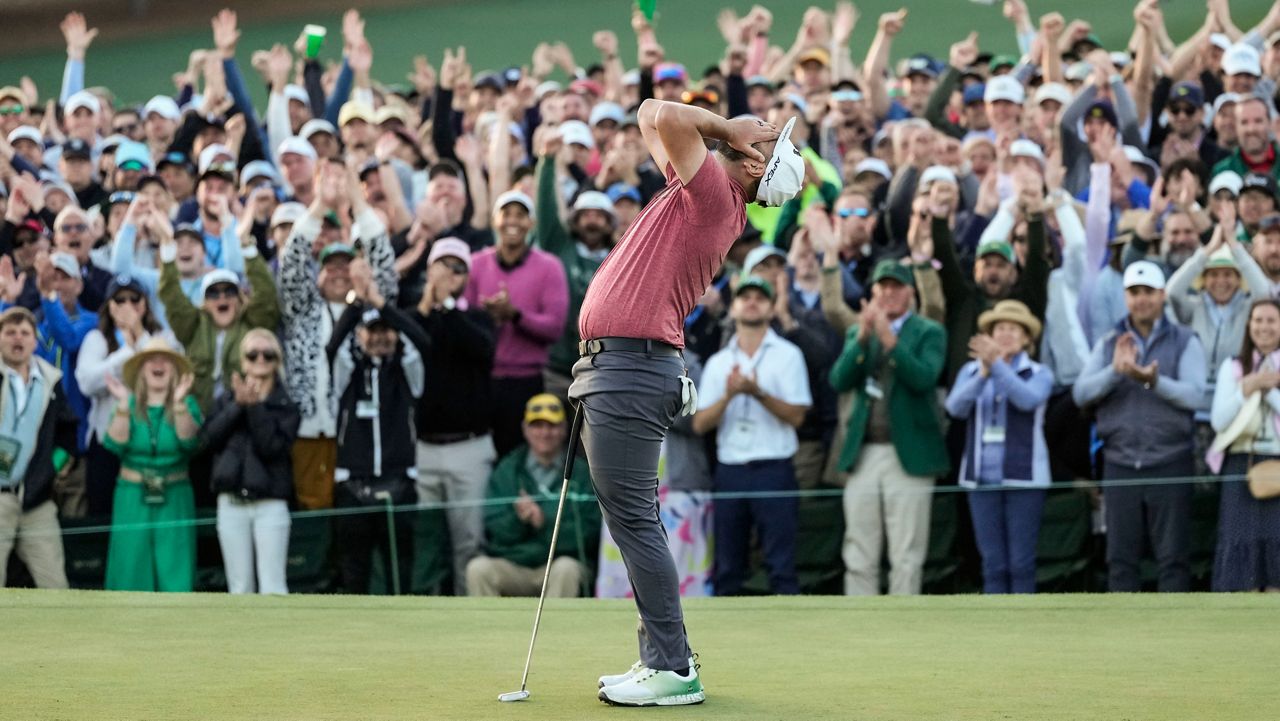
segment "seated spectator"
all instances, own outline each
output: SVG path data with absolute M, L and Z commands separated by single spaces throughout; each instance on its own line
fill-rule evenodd
M 590 473 L 581 458 L 573 467 L 553 560 L 548 573 L 547 562 L 563 477 L 568 429 L 564 407 L 558 397 L 541 393 L 527 400 L 522 427 L 525 443 L 507 455 L 496 466 L 489 483 L 488 498 L 515 501 L 485 505 L 486 552 L 470 560 L 465 569 L 469 596 L 537 596 L 546 574 L 548 597 L 576 597 L 590 589 L 591 560 L 600 531 L 601 515 L 591 489 Z
M 945 404 L 949 416 L 967 423 L 965 450 L 959 476 L 961 486 L 979 491 L 967 497 L 982 561 L 984 593 L 1034 593 L 1036 581 L 1036 552 L 1042 510 L 1051 476 L 1044 427 L 1045 410 L 1053 387 L 1053 374 L 1027 355 L 1039 337 L 1041 324 L 1020 301 L 1005 300 L 979 317 L 979 333 L 969 341 L 973 360 L 961 368 Z
M 1280 498 L 1257 498 L 1250 492 L 1249 483 L 1239 481 L 1258 463 L 1280 459 L 1280 375 L 1280 302 L 1266 298 L 1254 301 L 1248 316 L 1248 328 L 1238 356 L 1225 360 L 1219 368 L 1212 409 L 1212 425 L 1218 433 L 1211 449 L 1210 464 L 1224 475 L 1221 491 L 1217 545 L 1213 563 L 1212 586 L 1213 591 L 1280 591 Z
M 114 590 L 191 592 L 194 588 L 196 561 L 195 501 L 187 464 L 199 445 L 198 433 L 202 417 L 197 399 L 189 393 L 194 381 L 191 363 L 162 338 L 153 338 L 124 364 L 123 382 L 113 374 L 106 374 L 106 386 L 115 403 L 103 442 L 105 448 L 120 458 L 119 482 L 116 487 L 106 568 L 105 589 Z
M 33 356 L 36 346 L 36 325 L 34 316 L 26 308 L 12 307 L 0 313 L 0 395 L 0 422 L 13 432 L 0 435 L 0 588 L 4 588 L 10 553 L 16 551 L 39 588 L 68 588 L 62 538 L 53 497 L 56 449 L 74 452 L 76 419 L 67 404 L 60 383 L 61 371 L 43 359 Z
M 232 373 L 230 390 L 215 401 L 209 418 L 200 431 L 201 448 L 211 457 L 211 488 L 217 496 L 217 530 L 229 593 L 287 594 L 286 569 L 291 522 L 289 503 L 293 496 L 292 472 L 289 455 L 300 419 L 295 402 L 290 399 L 283 384 L 283 352 L 273 331 L 256 328 L 246 331 L 239 345 L 240 366 L 245 374 Z

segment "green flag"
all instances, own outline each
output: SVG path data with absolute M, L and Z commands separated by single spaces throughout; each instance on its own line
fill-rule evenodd
M 652 21 L 654 17 L 657 0 L 638 0 L 638 6 L 642 12 L 649 21 Z

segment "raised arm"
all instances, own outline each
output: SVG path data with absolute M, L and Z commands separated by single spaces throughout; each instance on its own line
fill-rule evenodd
M 878 120 L 887 117 L 890 107 L 885 80 L 893 37 L 902 30 L 907 13 L 905 8 L 895 12 L 885 13 L 880 16 L 877 32 L 870 46 L 864 63 L 863 74 L 866 81 L 867 96 L 870 102 L 872 111 Z
M 651 99 L 642 102 L 639 112 L 639 124 L 647 146 L 659 168 L 663 169 L 670 163 L 683 184 L 689 184 L 700 169 L 707 153 L 703 138 L 721 140 L 758 162 L 764 163 L 766 159 L 752 144 L 774 140 L 778 137 L 778 130 L 772 125 L 761 120 L 746 118 L 727 120 L 709 111 L 689 105 Z

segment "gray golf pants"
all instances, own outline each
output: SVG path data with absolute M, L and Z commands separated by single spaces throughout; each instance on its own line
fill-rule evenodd
M 658 508 L 657 496 L 659 452 L 667 429 L 673 424 L 682 405 L 680 379 L 685 369 L 683 358 L 650 355 L 640 352 L 610 351 L 581 359 L 575 366 L 569 396 L 584 412 L 581 438 L 605 522 L 620 551 L 629 576 L 640 617 L 638 628 L 640 660 L 652 669 L 671 670 L 687 667 L 691 655 L 683 622 L 678 578 Z

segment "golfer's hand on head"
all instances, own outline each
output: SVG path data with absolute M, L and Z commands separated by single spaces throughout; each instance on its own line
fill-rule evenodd
M 730 146 L 760 162 L 764 162 L 768 159 L 759 151 L 752 147 L 753 144 L 775 140 L 779 137 L 779 130 L 772 124 L 759 119 L 742 117 L 727 121 L 729 130 L 725 140 Z

